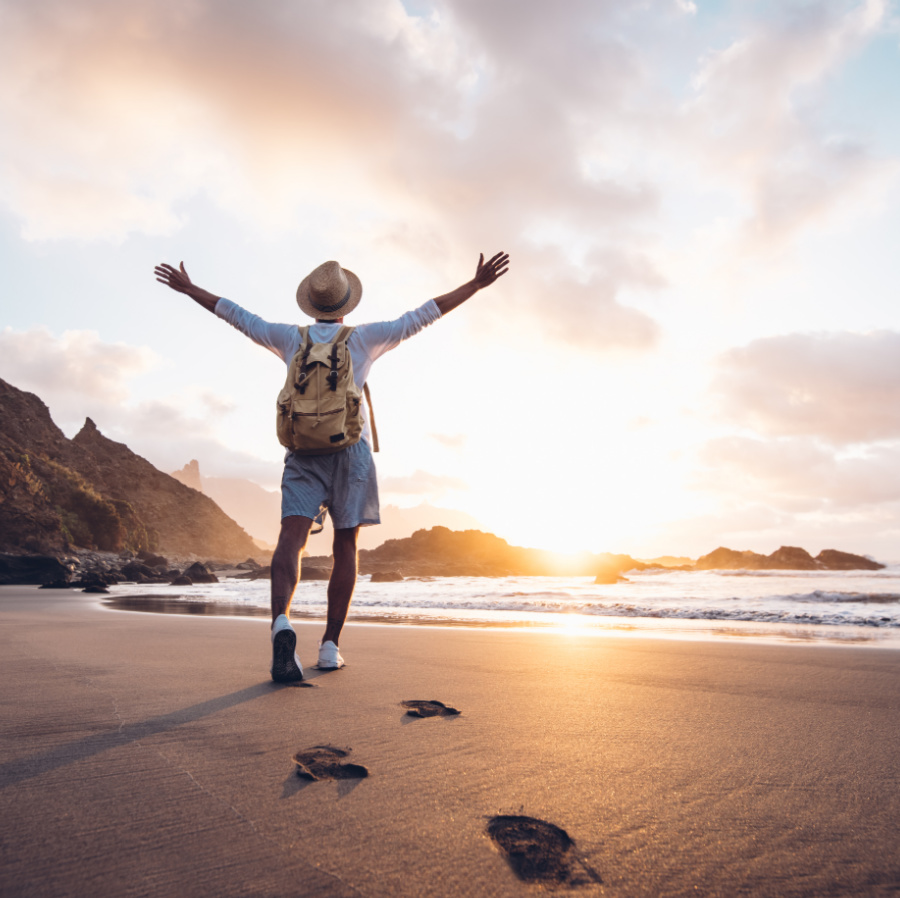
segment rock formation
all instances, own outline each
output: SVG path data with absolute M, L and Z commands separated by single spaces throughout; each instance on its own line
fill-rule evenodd
M 203 492 L 202 483 L 198 461 L 193 459 L 178 471 L 172 472 L 171 476 L 185 485 L 200 492 Z
M 360 571 L 365 574 L 394 572 L 403 577 L 418 576 L 595 576 L 618 576 L 624 571 L 645 569 L 645 565 L 626 555 L 598 554 L 565 554 L 509 545 L 507 541 L 493 534 L 475 530 L 455 531 L 438 526 L 417 531 L 407 538 L 389 540 L 374 550 L 360 550 Z M 301 568 L 330 566 L 330 559 L 321 556 L 304 558 Z
M 209 498 L 181 484 L 123 445 L 104 437 L 89 418 L 75 439 L 69 440 L 53 422 L 46 406 L 39 398 L 0 380 L 0 553 L 56 555 L 78 547 L 108 551 L 144 550 L 227 559 L 245 558 L 257 551 L 252 539 Z
M 375 550 L 360 550 L 360 573 L 367 574 L 398 572 L 402 577 L 448 576 L 592 576 L 597 584 L 613 584 L 627 581 L 623 575 L 630 571 L 674 569 L 668 565 L 644 563 L 624 554 L 598 553 L 564 554 L 513 546 L 496 535 L 475 530 L 453 531 L 443 527 L 416 531 L 410 538 L 387 541 Z M 884 566 L 863 556 L 826 549 L 814 558 L 802 548 L 782 547 L 768 556 L 721 547 L 697 560 L 695 565 L 679 565 L 676 570 L 874 570 Z M 330 559 L 324 556 L 303 558 L 302 570 L 330 568 Z
M 750 551 L 738 551 L 721 547 L 708 554 L 697 559 L 694 565 L 694 570 L 878 570 L 886 566 L 866 557 L 830 549 L 823 550 L 814 558 L 803 548 L 784 546 L 767 556 Z

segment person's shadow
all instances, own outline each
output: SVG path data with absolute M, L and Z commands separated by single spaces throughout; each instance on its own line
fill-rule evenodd
M 0 790 L 43 775 L 54 770 L 113 748 L 119 747 L 200 719 L 249 701 L 270 695 L 282 688 L 292 687 L 263 682 L 232 693 L 165 714 L 132 724 L 127 724 L 110 731 L 96 734 L 58 746 L 44 752 L 14 760 L 0 765 Z

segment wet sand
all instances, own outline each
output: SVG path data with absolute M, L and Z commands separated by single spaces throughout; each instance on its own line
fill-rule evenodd
M 0 893 L 11 896 L 186 895 L 320 896 L 523 895 L 537 891 L 516 877 L 536 872 L 581 895 L 881 895 L 900 889 L 896 825 L 900 815 L 900 652 L 892 649 L 686 641 L 521 631 L 347 626 L 341 647 L 349 667 L 337 672 L 308 671 L 311 688 L 274 686 L 268 679 L 268 629 L 266 621 L 136 613 L 102 608 L 98 596 L 3 586 L 0 590 Z M 299 651 L 305 666 L 312 665 L 321 626 L 299 623 Z M 536 843 L 534 866 L 507 855 L 529 840 Z M 457 715 L 404 703 L 434 699 L 462 712 Z M 328 780 L 328 764 L 359 766 Z M 312 752 L 321 745 L 346 752 Z

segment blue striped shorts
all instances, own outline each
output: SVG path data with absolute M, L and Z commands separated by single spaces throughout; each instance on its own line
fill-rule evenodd
M 301 456 L 291 453 L 286 454 L 282 485 L 282 518 L 298 514 L 315 520 L 327 510 L 336 529 L 380 524 L 379 500 L 375 466 L 370 447 L 363 439 L 333 455 Z

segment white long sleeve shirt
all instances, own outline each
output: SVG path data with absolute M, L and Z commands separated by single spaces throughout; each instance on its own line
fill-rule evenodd
M 378 358 L 441 317 L 441 312 L 434 300 L 430 300 L 418 308 L 409 311 L 392 321 L 368 323 L 356 326 L 348 341 L 348 348 L 351 356 L 355 383 L 362 390 L 373 362 Z M 273 352 L 288 366 L 300 347 L 300 333 L 297 325 L 268 322 L 228 299 L 220 298 L 215 307 L 215 314 L 257 343 Z M 335 322 L 316 322 L 310 326 L 310 339 L 314 342 L 331 342 L 343 325 Z M 364 409 L 363 439 L 371 445 L 371 434 L 367 409 Z

